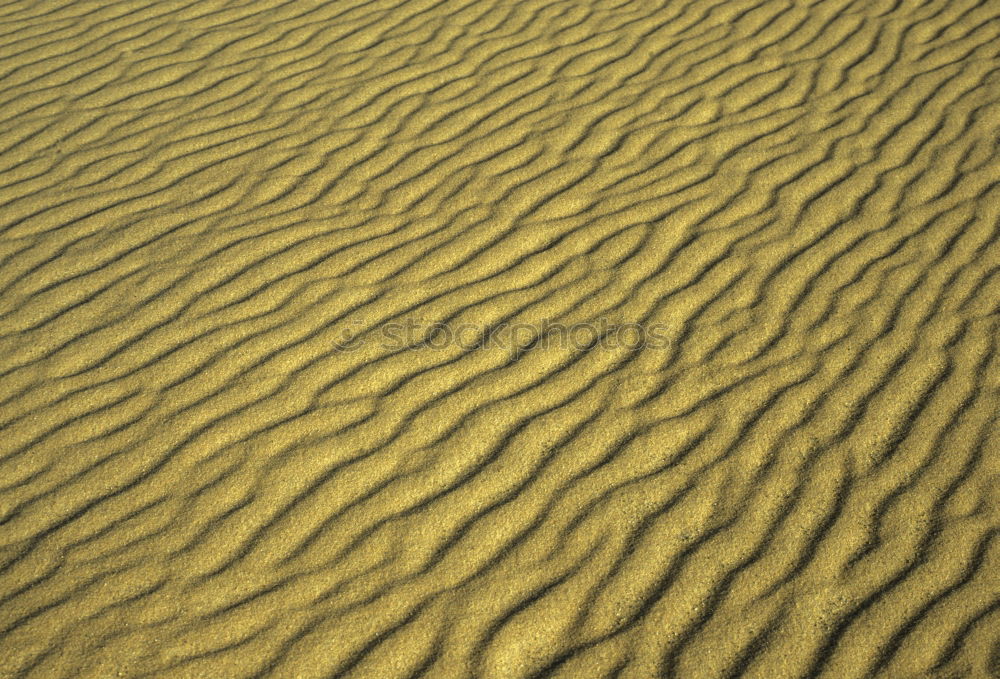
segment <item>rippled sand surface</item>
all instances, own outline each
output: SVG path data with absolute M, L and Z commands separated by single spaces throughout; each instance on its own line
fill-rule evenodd
M 0 678 L 373 678 L 990 679 L 1000 674 L 1000 1 L 988 0 L 16 0 L 0 7 Z

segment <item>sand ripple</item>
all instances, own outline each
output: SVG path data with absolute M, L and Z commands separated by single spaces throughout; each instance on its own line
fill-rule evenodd
M 947 679 L 1000 677 L 1000 5 L 996 0 L 175 0 L 21 0 L 0 5 L 0 677 L 327 678 L 826 678 Z

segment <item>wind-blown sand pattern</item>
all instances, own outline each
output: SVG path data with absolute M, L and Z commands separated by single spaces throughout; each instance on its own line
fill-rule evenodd
M 0 677 L 329 678 L 959 678 L 1000 676 L 1000 3 L 995 0 L 186 0 L 154 2 L 20 0 L 0 8 Z M 580 331 L 574 343 L 531 334 L 549 323 Z M 617 326 L 650 336 L 621 342 Z

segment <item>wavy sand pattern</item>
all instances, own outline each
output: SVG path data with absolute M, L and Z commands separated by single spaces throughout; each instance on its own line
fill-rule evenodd
M 1000 2 L 993 0 L 170 0 L 18 0 L 0 6 L 0 677 L 329 678 L 931 678 L 1000 677 Z M 581 330 L 574 342 L 531 333 L 549 322 Z M 610 341 L 623 326 L 651 334 L 642 341 Z

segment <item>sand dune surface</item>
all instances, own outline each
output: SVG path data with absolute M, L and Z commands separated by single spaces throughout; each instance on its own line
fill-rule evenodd
M 1000 674 L 1000 1 L 980 0 L 13 0 L 0 8 L 0 678 L 409 679 L 736 679 L 992 679 Z

